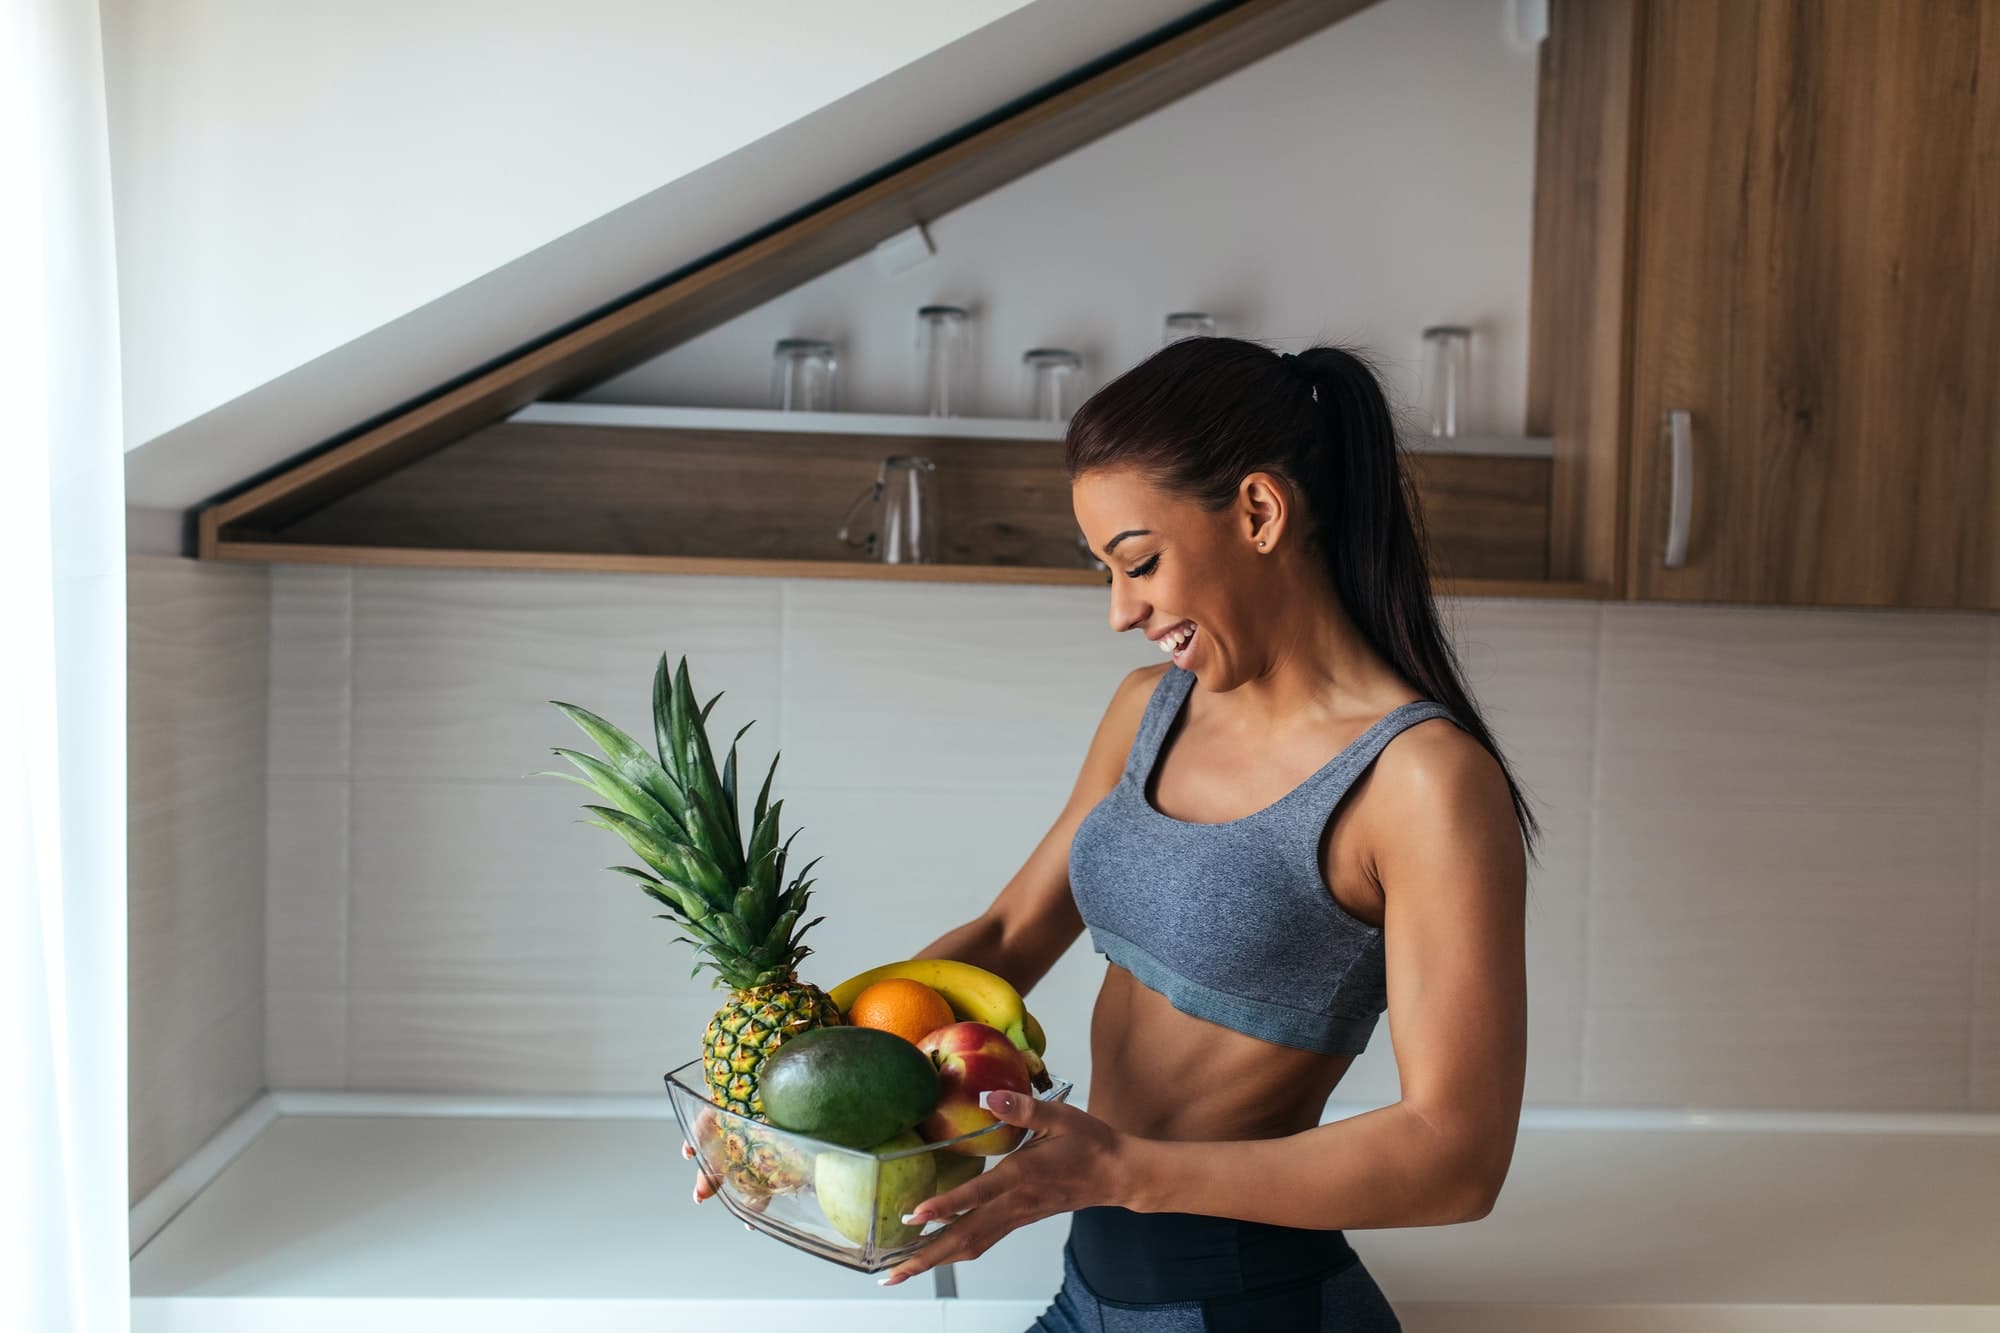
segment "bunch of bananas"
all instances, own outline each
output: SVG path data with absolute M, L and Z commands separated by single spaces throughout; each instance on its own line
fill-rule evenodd
M 845 1014 L 857 996 L 870 985 L 889 978 L 902 978 L 919 982 L 940 994 L 960 1021 L 978 1022 L 1002 1031 L 1026 1059 L 1035 1088 L 1044 1090 L 1052 1085 L 1041 1058 L 1046 1049 L 1046 1035 L 1013 986 L 1002 977 L 975 965 L 944 959 L 917 959 L 885 964 L 852 977 L 827 992 L 836 1007 Z

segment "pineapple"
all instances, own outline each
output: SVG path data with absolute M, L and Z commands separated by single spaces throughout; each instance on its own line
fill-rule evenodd
M 585 806 L 598 817 L 587 822 L 619 834 L 646 867 L 612 867 L 639 882 L 643 891 L 669 910 L 660 917 L 678 923 L 698 955 L 694 975 L 709 967 L 731 992 L 708 1025 L 702 1043 L 705 1078 L 716 1105 L 760 1121 L 764 1119 L 758 1080 L 763 1064 L 785 1041 L 801 1032 L 843 1023 L 838 1008 L 821 988 L 797 980 L 797 964 L 813 951 L 799 940 L 820 918 L 798 925 L 811 890 L 810 863 L 787 883 L 784 876 L 791 839 L 777 843 L 782 801 L 767 804 L 776 757 L 756 799 L 747 845 L 740 824 L 735 740 L 718 775 L 705 726 L 720 693 L 697 711 L 684 657 L 670 678 L 665 654 L 655 672 L 653 706 L 658 757 L 609 722 L 582 708 L 559 702 L 554 704 L 602 749 L 607 759 L 557 748 L 582 774 L 554 773 L 593 791 L 609 804 Z M 767 1191 L 797 1186 L 801 1168 L 754 1131 L 733 1129 L 724 1133 L 725 1158 L 749 1186 Z

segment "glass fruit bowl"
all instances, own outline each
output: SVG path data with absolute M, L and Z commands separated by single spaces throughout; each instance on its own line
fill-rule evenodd
M 714 1105 L 698 1058 L 664 1076 L 683 1139 L 694 1147 L 702 1170 L 719 1181 L 716 1195 L 730 1213 L 754 1229 L 801 1250 L 861 1272 L 877 1272 L 899 1262 L 920 1247 L 928 1234 L 899 1220 L 917 1204 L 969 1179 L 1005 1154 L 978 1158 L 951 1149 L 993 1131 L 988 1128 L 929 1144 L 912 1139 L 911 1146 L 873 1153 L 770 1125 Z M 1049 1089 L 1035 1094 L 1040 1101 L 1066 1101 L 1073 1084 L 1057 1078 Z

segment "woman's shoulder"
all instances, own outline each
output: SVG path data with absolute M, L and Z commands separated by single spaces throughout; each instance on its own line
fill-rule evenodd
M 1396 827 L 1407 828 L 1441 820 L 1448 822 L 1467 809 L 1491 806 L 1512 811 L 1511 791 L 1497 758 L 1471 733 L 1461 728 L 1447 715 L 1418 720 L 1402 730 L 1382 751 L 1374 764 L 1372 804 Z
M 1167 675 L 1179 669 L 1170 660 L 1134 668 L 1123 678 L 1118 693 L 1121 698 L 1137 696 L 1142 704 L 1154 694 Z

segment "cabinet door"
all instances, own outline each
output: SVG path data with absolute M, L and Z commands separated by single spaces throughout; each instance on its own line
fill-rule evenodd
M 1644 7 L 1631 363 L 1629 593 L 1641 598 L 1800 604 L 1996 608 L 2000 600 L 2000 82 L 2000 3 L 1993 0 L 1653 0 Z M 1667 563 L 1676 470 L 1684 481 L 1685 560 L 1677 569 Z M 1686 412 L 1687 465 L 1675 469 L 1668 413 Z

